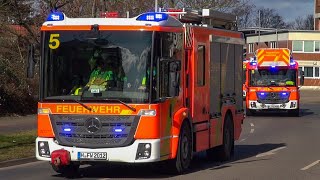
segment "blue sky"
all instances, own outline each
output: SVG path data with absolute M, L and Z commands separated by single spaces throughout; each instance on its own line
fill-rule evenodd
M 255 3 L 255 4 L 257 8 L 262 7 L 274 9 L 283 17 L 286 22 L 293 21 L 299 16 L 304 17 L 309 14 L 313 14 L 314 12 L 314 0 L 251 0 L 251 2 Z

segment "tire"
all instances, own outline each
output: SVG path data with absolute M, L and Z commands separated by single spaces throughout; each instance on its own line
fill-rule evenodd
M 191 163 L 192 155 L 192 134 L 191 129 L 186 120 L 182 125 L 179 137 L 179 141 L 176 158 L 171 160 L 168 160 L 160 164 L 160 170 L 162 173 L 177 174 L 182 174 L 188 170 Z
M 226 117 L 224 126 L 223 131 L 223 144 L 220 146 L 210 149 L 206 151 L 208 159 L 212 160 L 221 161 L 227 161 L 233 158 L 234 154 L 234 130 L 233 126 L 232 119 L 229 114 Z
M 299 107 L 298 109 L 290 110 L 288 110 L 288 115 L 294 117 L 299 117 L 300 116 L 300 112 Z
M 57 167 L 53 165 L 52 164 L 52 169 L 56 172 L 63 175 L 64 176 L 72 176 L 76 175 L 78 171 L 80 166 L 79 164 L 75 164 L 71 163 L 70 165 Z

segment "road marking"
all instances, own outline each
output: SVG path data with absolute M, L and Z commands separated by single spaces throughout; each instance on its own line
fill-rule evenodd
M 287 147 L 285 146 L 281 147 L 280 147 L 267 152 L 256 155 L 256 157 L 262 157 L 272 155 L 274 155 L 276 151 L 278 151 Z
M 254 131 L 254 129 L 252 129 L 251 128 L 250 133 L 253 133 Z
M 100 180 L 107 180 L 112 178 L 100 178 L 102 179 L 97 179 Z
M 242 142 L 246 140 L 248 138 L 244 138 L 239 141 L 240 142 Z
M 303 169 L 303 171 L 308 169 L 316 165 L 320 162 L 320 160 L 318 160 L 308 165 L 301 169 L 302 171 Z
M 254 124 L 252 123 L 249 124 L 251 125 L 249 126 L 254 127 Z

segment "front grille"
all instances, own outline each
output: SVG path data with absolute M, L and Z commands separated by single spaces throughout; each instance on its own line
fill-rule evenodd
M 258 101 L 259 103 L 268 104 L 280 104 L 287 103 L 289 102 L 290 92 L 285 92 L 288 94 L 284 95 L 286 96 L 282 95 L 282 92 L 264 92 L 264 95 L 261 95 L 260 92 L 257 92 Z
M 138 123 L 140 116 L 105 116 L 103 115 L 99 116 L 95 116 L 67 115 L 50 115 L 53 127 L 58 143 L 65 146 L 71 146 L 91 148 L 99 148 L 116 147 L 120 147 L 129 145 L 133 143 L 135 131 L 136 131 Z M 87 126 L 91 126 L 92 119 L 98 119 L 100 125 L 97 131 L 94 132 L 89 130 Z M 122 131 L 115 131 L 120 129 Z

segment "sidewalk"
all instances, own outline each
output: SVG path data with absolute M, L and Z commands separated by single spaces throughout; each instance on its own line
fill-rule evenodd
M 14 116 L 0 117 L 0 134 L 4 135 L 5 134 L 19 132 L 21 131 L 34 130 L 37 128 L 37 119 L 36 115 L 29 115 L 25 116 Z

